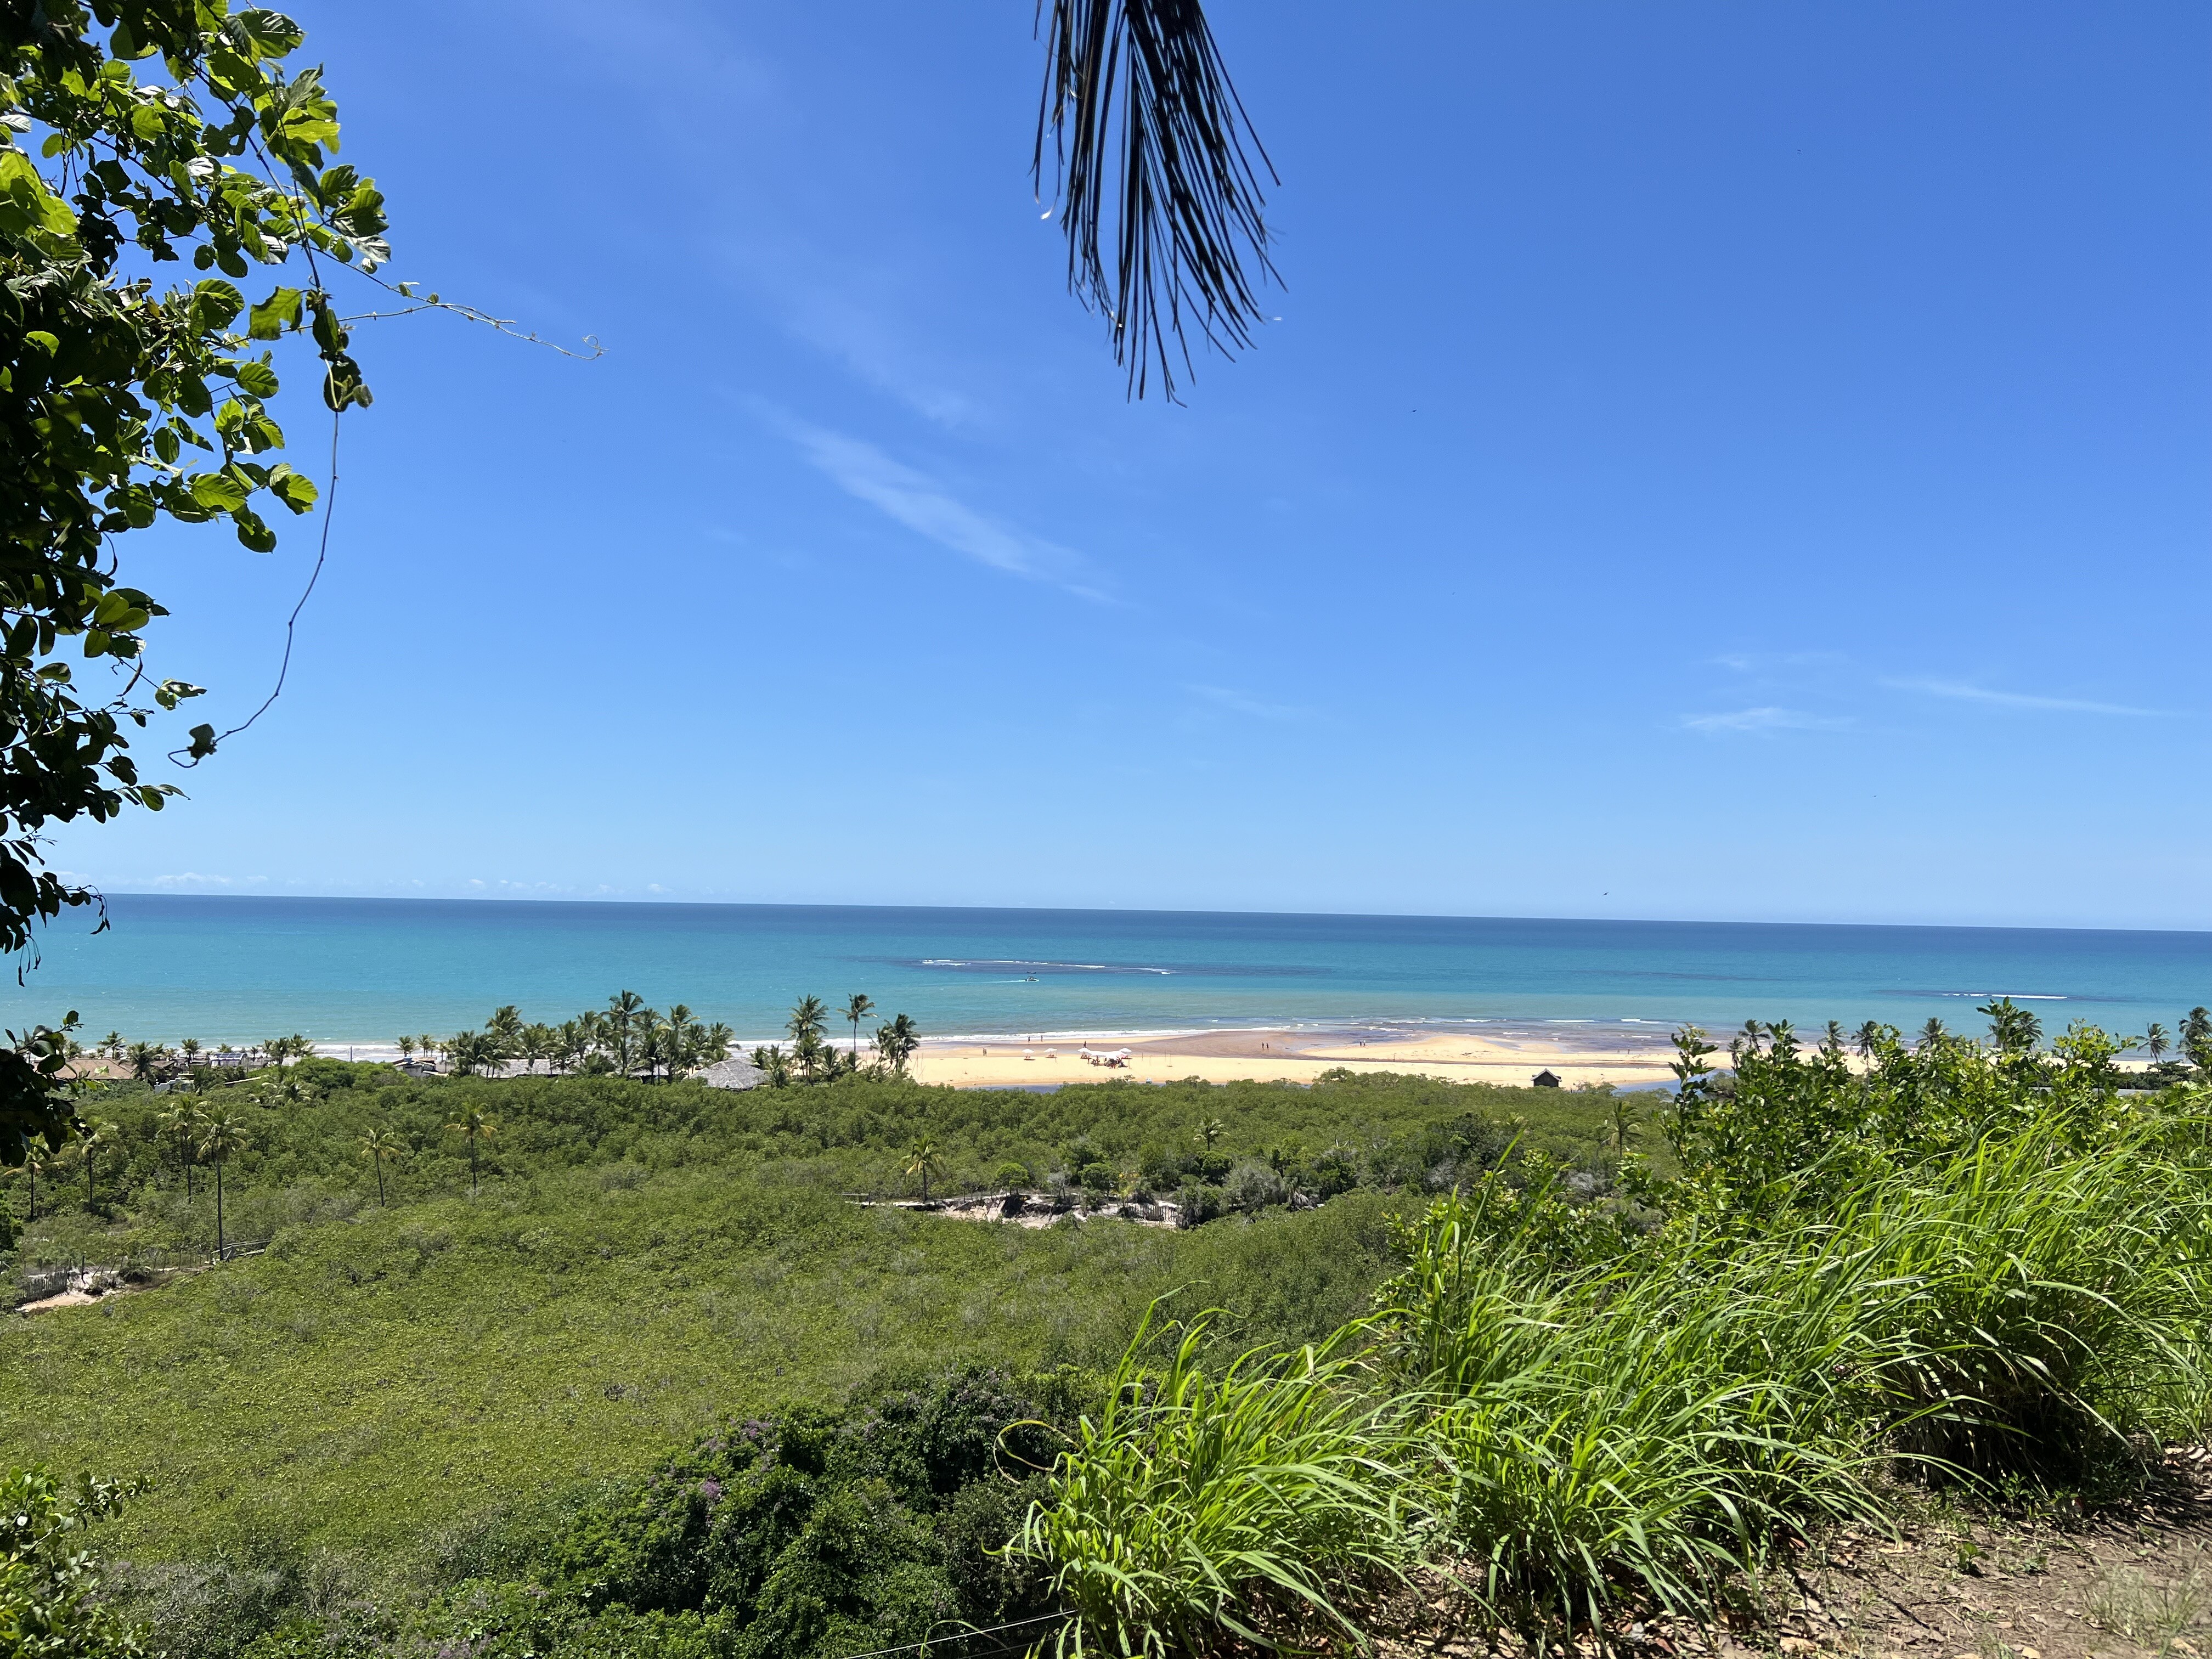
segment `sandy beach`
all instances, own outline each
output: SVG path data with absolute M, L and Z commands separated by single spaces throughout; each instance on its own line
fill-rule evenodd
M 1194 1078 L 1213 1083 L 1242 1080 L 1312 1081 L 1331 1068 L 1423 1074 L 1449 1080 L 1527 1086 L 1540 1071 L 1553 1071 L 1567 1087 L 1585 1082 L 1631 1085 L 1668 1082 L 1674 1050 L 1664 1029 L 1644 1032 L 1532 1024 L 1481 1032 L 1411 1033 L 1381 1029 L 1316 1031 L 1244 1030 L 1123 1039 L 1103 1035 L 1088 1040 L 1094 1050 L 1130 1051 L 1127 1067 L 1096 1066 L 1079 1055 L 1085 1038 L 1060 1036 L 927 1042 L 910 1066 L 920 1081 L 968 1087 L 1014 1086 L 1100 1081 L 1120 1076 L 1152 1083 Z
M 1057 1033 L 924 1039 L 908 1069 L 918 1082 L 964 1088 L 1038 1087 L 1125 1079 L 1154 1084 L 1181 1080 L 1312 1082 L 1331 1069 L 1425 1075 L 1455 1082 L 1528 1087 L 1540 1072 L 1550 1071 L 1568 1088 L 1587 1084 L 1650 1088 L 1671 1083 L 1674 1053 L 1669 1028 L 1565 1021 L 1499 1022 L 1480 1030 L 1411 1030 L 1389 1025 L 1223 1030 L 1153 1034 Z M 400 1059 L 397 1044 L 319 1042 L 313 1048 L 320 1057 L 388 1064 Z M 87 1054 L 72 1067 L 80 1076 L 125 1078 L 129 1066 Z M 1097 1065 L 1082 1057 L 1085 1048 L 1100 1055 L 1128 1052 L 1125 1066 Z M 731 1048 L 734 1056 L 750 1055 L 757 1040 L 739 1039 Z M 2116 1062 L 2122 1072 L 2137 1071 L 2148 1062 L 2130 1057 Z M 1726 1066 L 1725 1044 L 1716 1042 L 1715 1064 Z M 503 1074 L 521 1075 L 526 1067 L 514 1061 Z

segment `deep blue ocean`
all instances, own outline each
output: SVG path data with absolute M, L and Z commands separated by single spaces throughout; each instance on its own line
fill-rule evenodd
M 775 1033 L 790 1003 L 809 992 L 836 1003 L 865 991 L 884 1012 L 909 1012 L 928 1034 L 1111 1033 L 1233 1025 L 1552 1020 L 1732 1028 L 1748 1018 L 1854 1025 L 1869 1017 L 1916 1028 L 1931 1015 L 1978 1031 L 1973 1004 L 1997 993 L 2029 1000 L 2052 1032 L 2077 1018 L 2130 1033 L 2212 1000 L 2212 933 L 1203 913 L 149 896 L 111 895 L 112 929 L 94 937 L 74 917 L 45 935 L 42 965 L 0 993 L 13 1026 L 76 1009 L 94 1037 L 114 1028 L 133 1040 L 250 1041 L 297 1030 L 323 1042 L 374 1042 L 478 1025 L 495 1004 L 517 1003 L 526 1018 L 557 1020 L 628 988 L 660 1008 L 678 1000 L 753 1039 Z

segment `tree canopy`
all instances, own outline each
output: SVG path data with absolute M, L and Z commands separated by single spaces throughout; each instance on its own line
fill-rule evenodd
M 270 509 L 301 515 L 317 503 L 317 485 L 277 456 L 288 440 L 269 408 L 280 386 L 275 349 L 283 337 L 304 333 L 321 366 L 323 404 L 333 414 L 370 400 L 325 276 L 334 264 L 371 271 L 387 258 L 382 199 L 373 181 L 329 159 L 340 143 L 336 107 L 314 67 L 285 70 L 304 38 L 297 24 L 268 9 L 228 10 L 224 0 L 47 0 L 0 7 L 0 949 L 26 951 L 36 925 L 98 896 L 46 864 L 44 836 L 52 824 L 161 807 L 177 787 L 145 780 L 130 750 L 130 732 L 199 692 L 149 667 L 143 632 L 165 607 L 118 576 L 117 539 L 160 522 L 227 522 L 249 550 L 276 547 Z M 56 1094 L 58 1037 L 40 1027 L 0 1054 L 0 1161 L 20 1163 L 33 1134 L 58 1146 L 70 1119 Z M 213 752 L 217 734 L 207 724 L 193 728 L 187 758 Z M 287 269 L 252 297 L 239 286 L 258 267 Z M 160 267 L 186 265 L 204 276 L 164 280 Z

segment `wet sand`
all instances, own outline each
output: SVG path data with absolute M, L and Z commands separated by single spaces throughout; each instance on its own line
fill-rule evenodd
M 1195 1079 L 1214 1083 L 1239 1080 L 1312 1082 L 1331 1069 L 1421 1074 L 1456 1081 L 1528 1086 L 1540 1071 L 1550 1070 L 1570 1087 L 1583 1082 L 1647 1085 L 1669 1080 L 1674 1053 L 1664 1028 L 1647 1032 L 1504 1024 L 1480 1030 L 1410 1031 L 1384 1028 L 1351 1028 L 1335 1030 L 1237 1030 L 1121 1040 L 1101 1036 L 1089 1041 L 1095 1052 L 1129 1051 L 1126 1066 L 1095 1066 L 1079 1056 L 1085 1040 L 1056 1036 L 957 1042 L 927 1042 L 910 1066 L 921 1081 L 969 1087 L 1000 1087 L 1101 1081 L 1121 1075 L 1147 1083 Z

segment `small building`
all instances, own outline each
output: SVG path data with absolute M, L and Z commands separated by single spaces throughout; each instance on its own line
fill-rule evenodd
M 703 1083 L 711 1087 L 726 1090 L 748 1090 L 759 1085 L 765 1079 L 762 1071 L 744 1059 L 733 1056 L 711 1065 L 692 1074 L 694 1080 Z
M 1536 1073 L 1532 1080 L 1532 1087 L 1557 1089 L 1562 1086 L 1562 1080 L 1558 1074 L 1547 1068 Z

